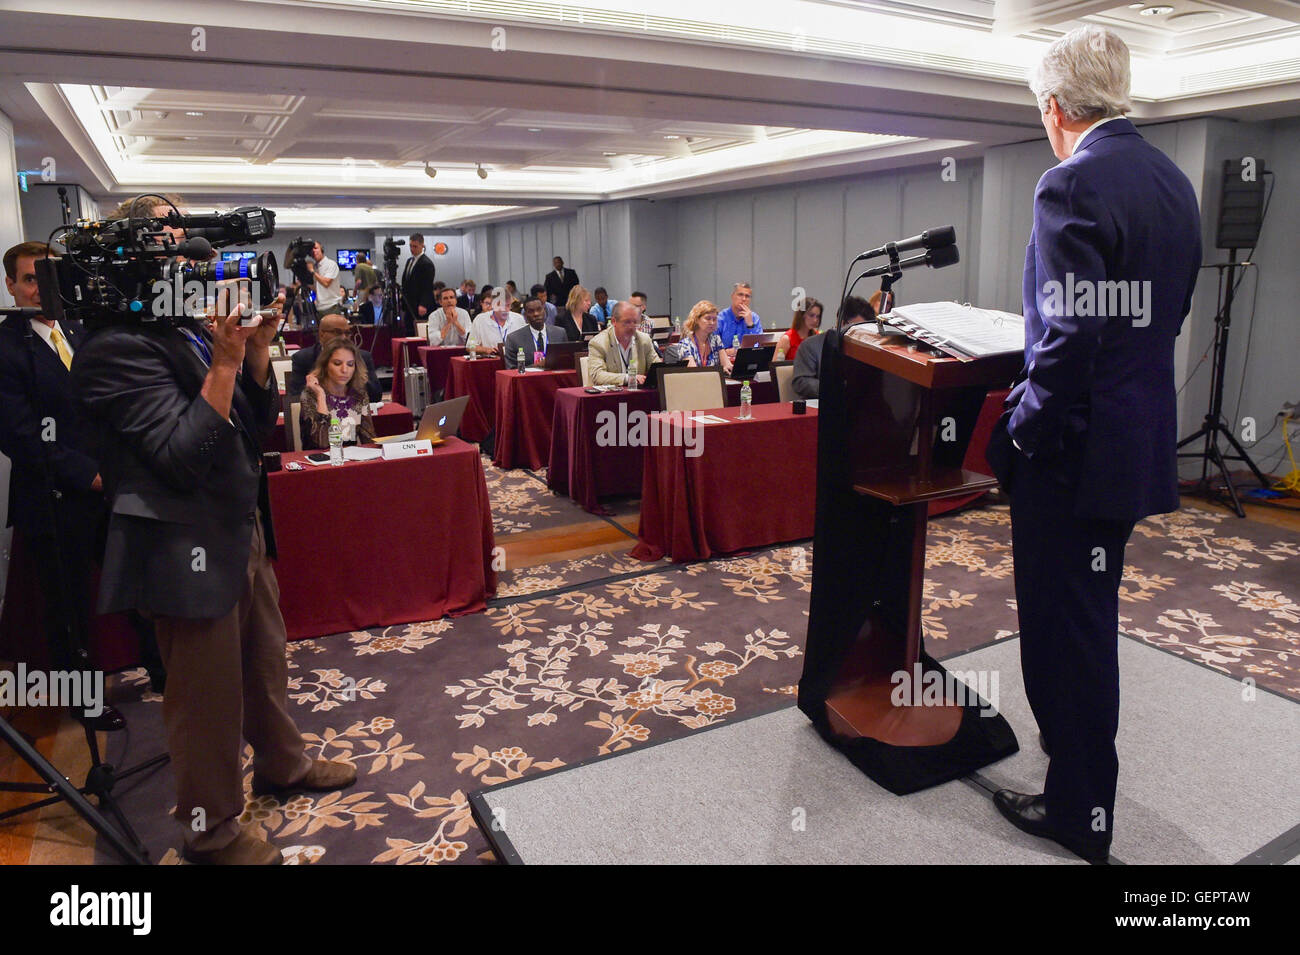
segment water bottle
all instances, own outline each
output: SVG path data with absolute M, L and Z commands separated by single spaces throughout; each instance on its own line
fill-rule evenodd
M 674 316 L 673 321 L 674 331 L 680 336 L 682 332 L 682 322 L 679 316 Z
M 520 347 L 517 351 L 517 369 L 521 372 L 526 372 L 527 370 L 526 357 L 524 348 Z
M 739 349 L 740 345 L 740 338 L 738 334 L 733 335 L 732 349 Z
M 337 415 L 331 415 L 330 424 L 328 434 L 330 463 L 332 467 L 344 464 L 342 429 L 340 421 Z
M 749 380 L 745 380 L 742 384 L 740 395 L 740 412 L 738 417 L 743 420 L 751 419 L 751 413 L 752 391 Z
M 637 390 L 637 360 L 634 345 L 634 349 L 631 355 L 628 366 L 628 382 L 627 387 L 631 390 Z
M 474 360 L 477 356 L 474 349 L 476 348 L 476 342 L 472 332 L 470 332 L 467 338 L 466 343 L 467 352 L 465 356 L 467 360 Z

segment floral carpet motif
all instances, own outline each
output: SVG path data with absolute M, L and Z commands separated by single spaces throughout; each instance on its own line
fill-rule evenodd
M 287 863 L 457 864 L 491 861 L 487 843 L 470 816 L 466 795 L 480 787 L 679 736 L 793 701 L 801 669 L 814 561 L 808 543 L 693 564 L 645 564 L 615 553 L 556 562 L 503 574 L 503 593 L 485 613 L 299 641 L 290 646 L 290 701 L 312 755 L 349 761 L 359 770 L 358 784 L 346 792 L 302 795 L 285 801 L 249 795 L 243 820 L 283 846 Z M 1300 703 L 1300 579 L 1295 571 L 1300 535 L 1191 508 L 1141 522 L 1127 547 L 1120 627 L 1134 638 Z M 1002 507 L 948 515 L 930 523 L 923 619 L 928 652 L 941 659 L 1014 635 L 1017 629 L 1008 512 Z M 165 815 L 172 805 L 171 772 L 163 769 L 135 786 L 124 804 L 156 858 L 175 863 L 181 829 Z M 159 701 L 137 670 L 127 675 L 119 702 L 132 724 L 132 752 L 110 754 L 121 765 L 163 749 Z

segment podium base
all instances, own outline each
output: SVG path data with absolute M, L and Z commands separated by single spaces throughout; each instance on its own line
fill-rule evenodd
M 801 703 L 800 708 L 809 716 L 822 738 L 869 778 L 896 795 L 909 794 L 962 777 L 1020 750 L 1014 733 L 1005 718 L 980 697 L 964 705 L 894 707 L 889 700 L 890 683 L 874 681 L 854 688 L 840 690 L 815 707 Z M 947 674 L 943 666 L 923 652 L 920 661 L 926 673 Z

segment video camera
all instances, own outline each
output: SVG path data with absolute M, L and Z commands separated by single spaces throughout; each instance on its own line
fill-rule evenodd
M 274 234 L 274 212 L 250 205 L 230 212 L 187 215 L 174 209 L 164 217 L 131 217 L 114 220 L 80 220 L 73 226 L 60 226 L 51 237 L 67 250 L 61 257 L 40 259 L 35 264 L 44 315 L 50 319 L 77 318 L 89 325 L 126 322 L 181 321 L 206 304 L 207 290 L 222 281 L 241 280 L 251 283 L 254 301 L 272 302 L 277 292 L 278 272 L 274 256 L 269 252 L 232 262 L 211 261 L 214 248 L 257 242 Z M 183 229 L 187 237 L 178 241 L 168 229 Z
M 313 251 L 317 241 L 313 239 L 300 236 L 290 242 L 286 251 L 285 268 L 292 273 L 295 279 L 306 291 L 310 291 L 314 284 L 315 280 L 312 270 L 308 268 L 307 262 L 314 261 Z
M 387 284 L 391 286 L 396 284 L 397 265 L 401 252 L 401 247 L 406 244 L 406 240 L 387 237 L 384 242 L 383 249 L 383 265 L 385 272 Z

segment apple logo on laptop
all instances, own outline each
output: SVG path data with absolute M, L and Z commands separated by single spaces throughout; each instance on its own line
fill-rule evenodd
M 447 418 L 444 414 L 439 420 L 438 423 L 439 427 L 445 425 Z

